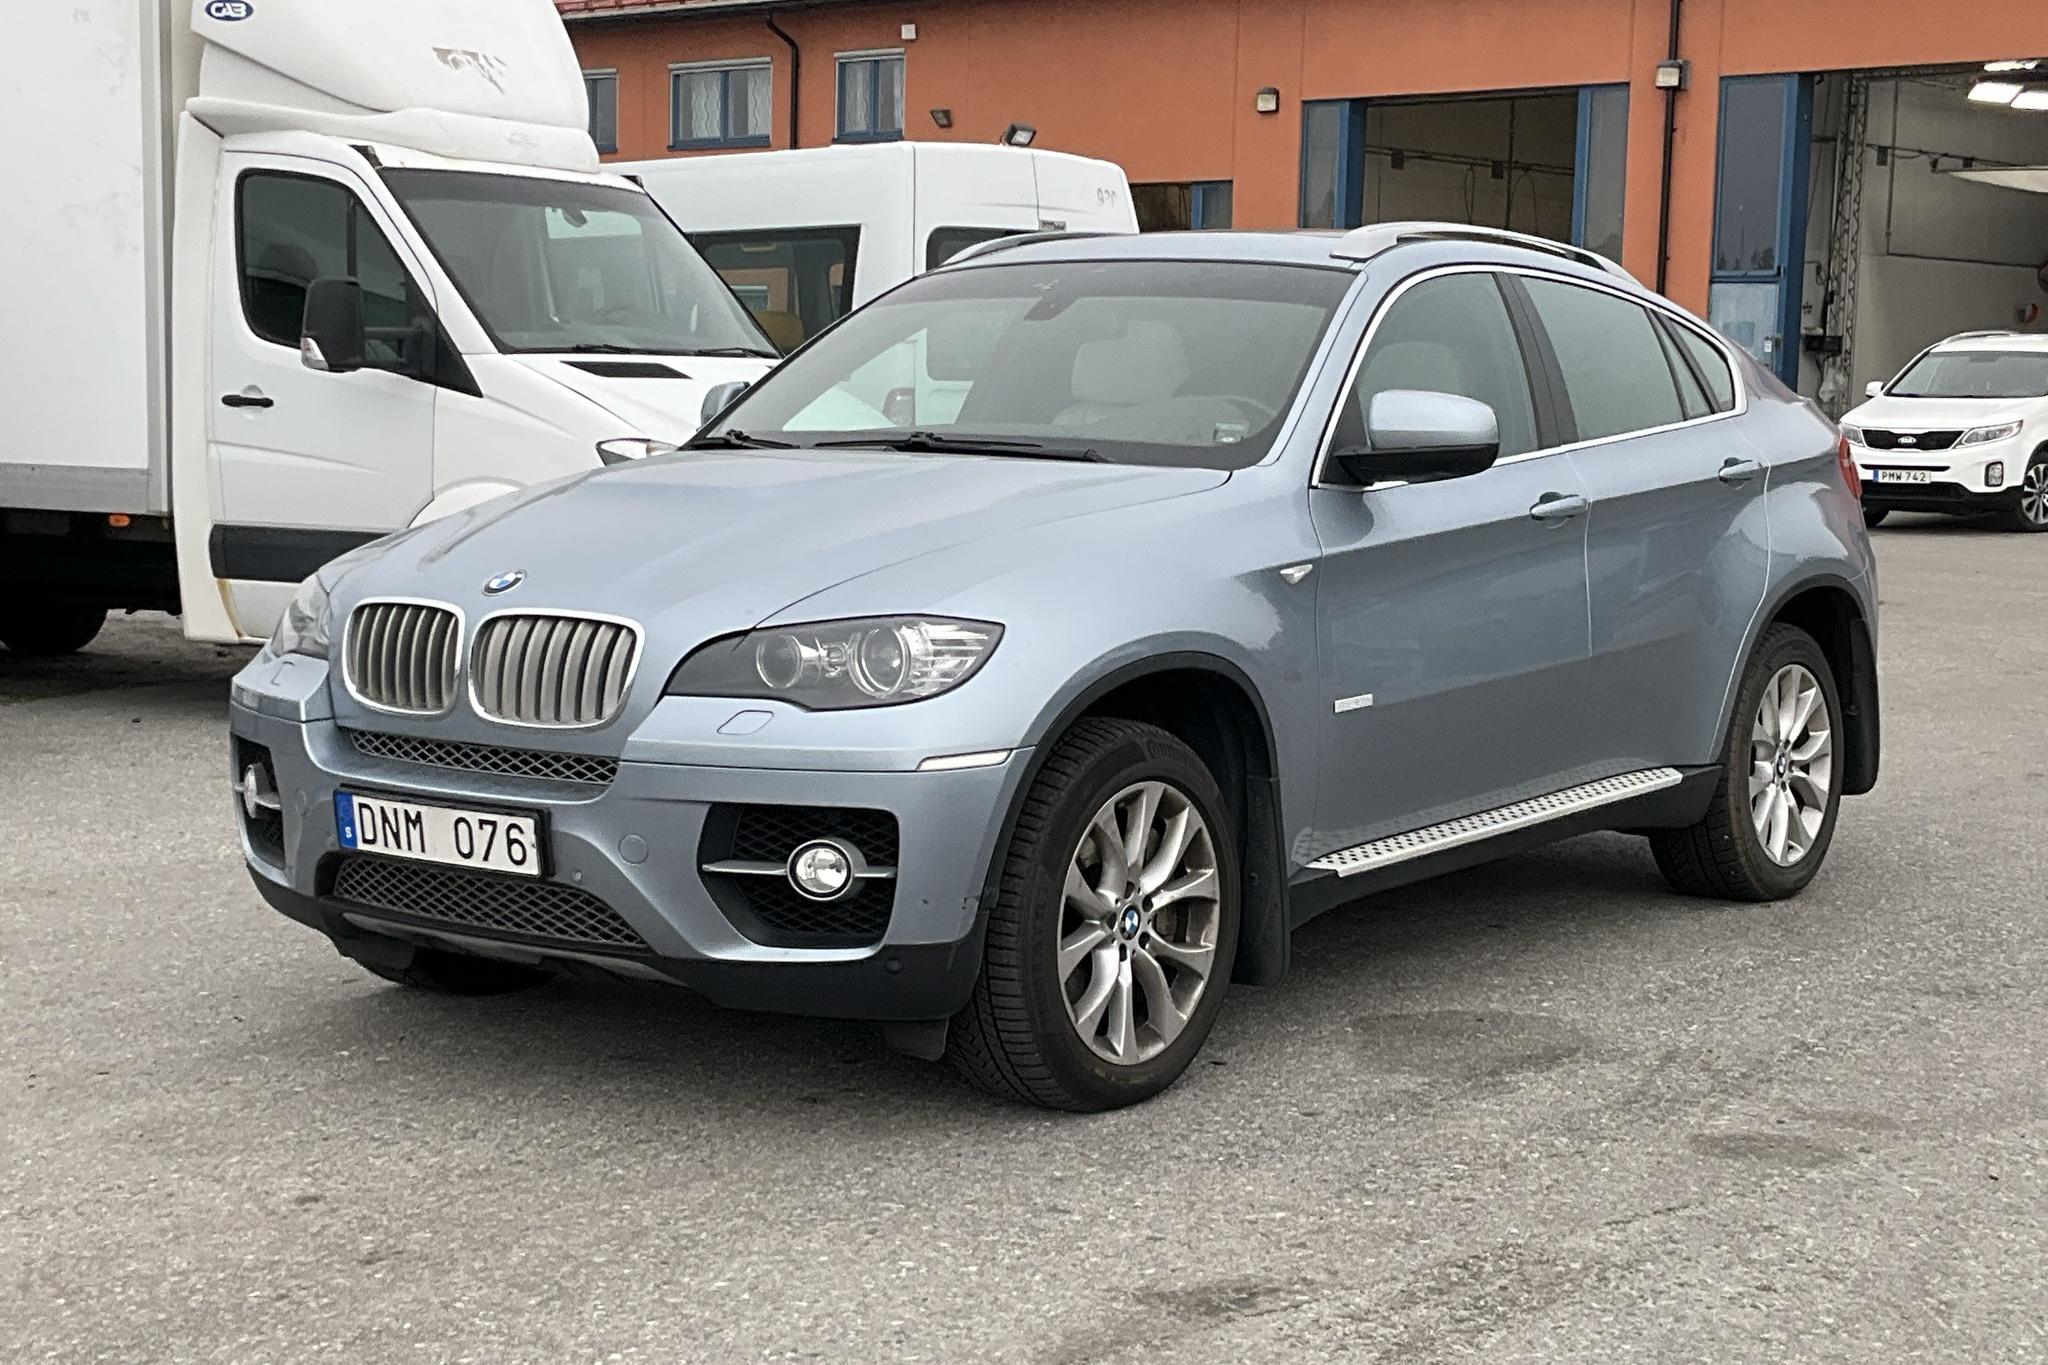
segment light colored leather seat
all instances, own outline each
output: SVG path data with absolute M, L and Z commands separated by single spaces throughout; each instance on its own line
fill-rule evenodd
M 1172 397 L 1192 373 L 1184 344 L 1178 330 L 1166 322 L 1134 321 L 1127 323 L 1121 336 L 1087 341 L 1078 348 L 1073 366 L 1072 391 L 1075 402 L 1058 415 L 1054 424 L 1061 426 L 1085 426 L 1140 404 L 1156 402 Z

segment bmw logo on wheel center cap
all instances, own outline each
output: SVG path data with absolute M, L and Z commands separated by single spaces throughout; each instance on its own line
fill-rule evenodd
M 499 595 L 511 590 L 523 582 L 526 575 L 523 570 L 513 570 L 499 574 L 487 581 L 482 590 L 487 595 Z
M 1139 931 L 1141 923 L 1140 913 L 1136 906 L 1126 906 L 1119 919 L 1119 931 L 1125 938 L 1135 938 Z

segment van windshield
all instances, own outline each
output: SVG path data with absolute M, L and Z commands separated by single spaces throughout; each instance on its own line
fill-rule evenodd
M 2048 352 L 1949 351 L 1928 353 L 1907 369 L 1887 391 L 1888 396 L 1912 398 L 1960 398 L 2009 399 L 2048 397 Z
M 646 195 L 620 187 L 531 176 L 393 168 L 381 173 L 499 349 L 513 353 L 590 351 L 674 354 L 738 354 L 772 356 L 777 353 L 732 293 Z
M 944 270 L 914 280 L 862 308 L 768 375 L 694 445 L 877 446 L 929 452 L 1063 458 L 1236 470 L 1258 462 L 1274 444 L 1332 317 L 1356 278 L 1347 271 L 1279 264 L 1125 260 L 976 266 Z

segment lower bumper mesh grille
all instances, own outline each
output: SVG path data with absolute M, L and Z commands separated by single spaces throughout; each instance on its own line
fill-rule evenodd
M 366 756 L 461 771 L 599 786 L 608 785 L 616 778 L 618 767 L 616 759 L 593 755 L 554 753 L 365 731 L 347 731 L 352 747 Z
M 361 907 L 471 931 L 615 952 L 648 953 L 650 947 L 620 915 L 595 897 L 575 888 L 543 881 L 520 881 L 464 871 L 372 857 L 343 857 L 334 875 L 332 897 Z
M 896 893 L 895 878 L 863 880 L 851 894 L 835 902 L 817 902 L 798 893 L 783 875 L 727 875 L 707 870 L 704 882 L 726 917 L 749 939 L 768 946 L 826 948 L 863 946 L 879 941 L 887 931 Z M 870 866 L 895 868 L 899 860 L 899 832 L 895 816 L 884 811 L 845 808 L 723 805 L 712 808 L 700 850 L 706 863 L 728 859 L 780 867 L 800 845 L 819 838 L 839 839 L 855 847 Z

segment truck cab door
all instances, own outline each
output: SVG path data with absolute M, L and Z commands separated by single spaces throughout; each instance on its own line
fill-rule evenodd
M 372 190 L 347 168 L 305 158 L 230 152 L 224 153 L 217 212 L 208 395 L 208 447 L 216 493 L 209 549 L 214 575 L 224 580 L 236 627 L 245 638 L 272 631 L 297 583 L 337 554 L 408 525 L 432 497 L 437 362 L 443 349 L 425 273 Z M 363 298 L 367 365 L 339 374 L 310 368 L 300 359 L 299 338 L 307 286 L 323 276 L 357 279 Z

